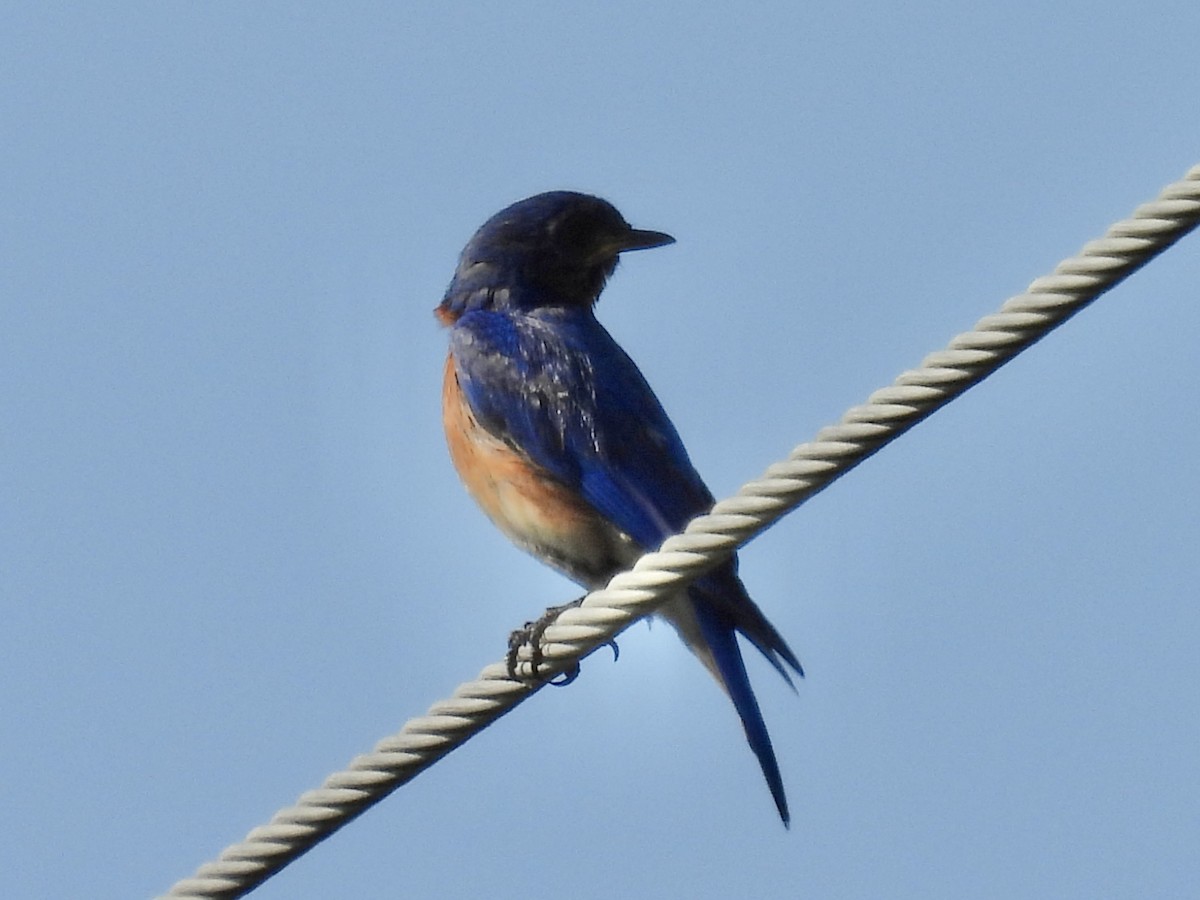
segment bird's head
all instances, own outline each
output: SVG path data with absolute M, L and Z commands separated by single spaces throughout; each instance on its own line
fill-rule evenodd
M 451 322 L 468 309 L 510 307 L 523 310 L 547 306 L 590 306 L 595 303 L 621 252 L 661 246 L 675 241 L 669 234 L 632 228 L 612 205 L 598 197 L 558 190 L 533 196 L 507 207 L 484 223 L 464 248 L 453 280 L 437 312 L 442 321 Z

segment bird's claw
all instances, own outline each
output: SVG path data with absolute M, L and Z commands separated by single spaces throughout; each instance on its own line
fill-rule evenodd
M 545 662 L 542 646 L 542 639 L 547 628 L 556 621 L 560 614 L 568 609 L 578 607 L 582 602 L 583 597 L 573 602 L 548 608 L 537 620 L 526 623 L 524 627 L 516 630 L 510 634 L 506 659 L 508 676 L 512 679 L 536 683 L 543 680 L 538 672 Z M 580 665 L 576 663 L 556 676 L 558 680 L 552 679 L 545 683 L 555 686 L 566 686 L 573 682 L 580 674 Z M 522 677 L 517 673 L 520 649 L 526 645 L 530 646 L 530 663 L 531 675 L 527 678 Z M 619 648 L 615 640 L 611 640 L 605 643 L 613 648 L 615 662 L 619 657 Z

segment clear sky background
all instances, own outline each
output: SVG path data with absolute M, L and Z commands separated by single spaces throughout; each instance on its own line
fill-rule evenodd
M 438 397 L 446 339 L 432 316 L 464 242 L 492 212 L 532 192 L 568 187 L 606 196 L 636 225 L 674 233 L 677 245 L 628 257 L 602 299 L 599 316 L 645 370 L 717 496 L 726 495 L 1200 162 L 1200 7 L 1195 3 L 897 4 L 230 3 L 6 4 L 0 36 L 0 836 L 3 897 L 144 898 L 164 890 L 502 654 L 509 629 L 579 591 L 505 543 L 462 490 L 443 450 Z M 634 627 L 616 665 L 599 653 L 571 688 L 544 692 L 259 889 L 257 898 L 696 898 L 1161 897 L 1191 895 L 1200 881 L 1200 418 L 1200 237 L 1192 237 L 746 548 L 744 580 L 809 670 L 795 695 L 757 658 L 750 667 L 786 780 L 795 821 L 783 830 L 729 703 L 666 627 Z

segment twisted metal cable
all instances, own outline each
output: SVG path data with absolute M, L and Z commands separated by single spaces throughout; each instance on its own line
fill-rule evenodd
M 1200 224 L 1200 168 L 1198 164 L 1177 182 L 1066 261 L 963 334 L 857 406 L 752 481 L 638 561 L 630 571 L 615 575 L 604 589 L 590 593 L 581 606 L 566 610 L 543 634 L 541 676 L 566 671 L 782 517 L 884 446 L 994 371 Z M 459 686 L 450 699 L 435 703 L 424 716 L 407 721 L 399 733 L 380 742 L 371 753 L 354 758 L 347 770 L 330 776 L 320 788 L 309 792 L 189 877 L 173 885 L 166 898 L 239 898 L 539 690 L 542 685 L 511 680 L 504 661 L 484 668 L 476 680 Z M 528 647 L 519 656 L 518 675 L 532 675 Z

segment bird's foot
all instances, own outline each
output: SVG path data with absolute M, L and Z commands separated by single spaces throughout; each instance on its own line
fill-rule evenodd
M 526 623 L 523 628 L 515 630 L 510 634 L 506 659 L 508 675 L 515 680 L 537 682 L 542 680 L 539 671 L 545 660 L 542 649 L 542 638 L 547 628 L 554 623 L 562 612 L 580 606 L 584 598 L 582 597 L 572 602 L 548 608 L 537 620 Z M 530 667 L 533 674 L 528 679 L 520 678 L 517 673 L 518 657 L 520 650 L 525 645 L 530 646 Z M 552 680 L 547 683 L 556 686 L 565 686 L 573 682 L 580 674 L 580 665 L 576 662 L 571 668 L 561 673 L 560 680 Z M 619 648 L 615 640 L 609 640 L 606 645 L 613 647 L 614 661 L 619 658 Z

